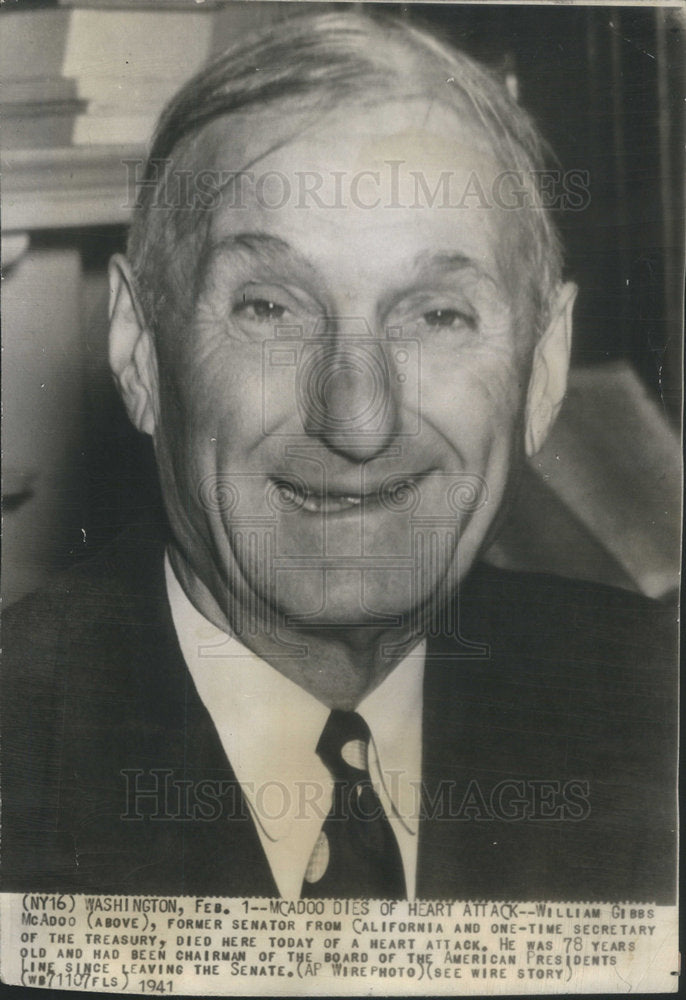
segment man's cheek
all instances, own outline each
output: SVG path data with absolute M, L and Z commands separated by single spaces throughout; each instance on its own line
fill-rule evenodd
M 423 412 L 425 419 L 441 427 L 446 438 L 454 443 L 461 452 L 487 442 L 495 435 L 502 436 L 515 423 L 520 407 L 520 393 L 518 387 L 507 374 L 499 371 L 485 373 L 481 365 L 465 363 L 457 373 L 438 388 L 435 384 L 425 395 L 426 404 Z
M 468 393 L 486 420 L 502 428 L 507 424 L 515 422 L 524 404 L 526 392 L 526 383 L 517 360 L 511 353 L 503 351 L 499 357 L 490 356 L 488 365 L 478 360 L 465 368 L 465 379 L 468 384 Z

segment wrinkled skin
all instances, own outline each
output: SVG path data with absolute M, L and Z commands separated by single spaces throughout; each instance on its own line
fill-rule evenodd
M 350 707 L 383 678 L 421 630 L 432 605 L 454 591 L 488 538 L 512 477 L 526 450 L 540 445 L 560 403 L 567 364 L 570 288 L 560 288 L 551 327 L 535 350 L 531 314 L 511 251 L 513 220 L 507 211 L 467 199 L 460 208 L 431 207 L 417 198 L 415 170 L 432 190 L 447 167 L 461 190 L 475 171 L 486 191 L 500 169 L 482 136 L 447 109 L 420 102 L 339 111 L 262 158 L 251 168 L 274 183 L 244 190 L 245 208 L 219 205 L 205 229 L 191 323 L 171 323 L 154 345 L 136 311 L 124 265 L 115 266 L 114 367 L 136 425 L 153 434 L 165 502 L 174 534 L 172 563 L 187 593 L 201 611 L 327 703 Z M 235 170 L 254 157 L 255 131 L 232 128 L 230 143 L 217 125 L 206 136 L 206 158 Z M 297 199 L 303 170 L 325 179 L 318 198 Z M 387 186 L 388 159 L 403 160 L 399 208 Z M 346 176 L 342 207 L 329 208 L 334 171 Z M 290 655 L 288 643 L 296 643 L 307 656 Z M 380 650 L 397 644 L 398 655 Z M 358 174 L 354 192 L 346 180 Z

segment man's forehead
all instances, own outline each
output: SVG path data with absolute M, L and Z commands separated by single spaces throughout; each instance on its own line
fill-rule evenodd
M 303 108 L 292 101 L 260 106 L 215 120 L 203 130 L 188 151 L 197 165 L 231 172 L 258 168 L 275 154 L 295 172 L 321 165 L 323 155 L 329 159 L 331 168 L 358 169 L 383 165 L 390 159 L 400 160 L 421 169 L 432 170 L 458 169 L 478 157 L 481 162 L 495 161 L 497 156 L 493 140 L 467 105 L 417 95 L 406 97 L 369 99 L 323 110 L 313 107 Z
M 264 234 L 276 242 L 246 245 L 251 252 L 269 253 L 270 268 L 281 240 L 289 249 L 289 262 L 308 261 L 320 273 L 338 274 L 341 283 L 354 282 L 361 288 L 375 280 L 388 284 L 413 278 L 419 262 L 430 262 L 432 272 L 452 270 L 459 257 L 474 263 L 476 271 L 500 286 L 513 266 L 510 239 L 503 230 L 515 221 L 498 206 L 483 200 L 501 168 L 485 130 L 455 108 L 421 97 L 403 101 L 389 100 L 316 114 L 289 105 L 280 115 L 271 105 L 251 114 L 232 115 L 212 123 L 194 144 L 195 163 L 210 173 L 214 191 L 221 194 L 205 217 L 200 243 L 195 242 L 194 258 L 203 271 L 238 246 L 230 241 L 241 233 Z
M 479 193 L 488 189 L 500 168 L 482 132 L 447 108 L 420 99 L 404 105 L 399 102 L 336 111 L 316 119 L 301 114 L 274 121 L 270 113 L 259 125 L 247 121 L 214 131 L 210 139 L 214 168 L 213 179 L 218 194 L 206 234 L 211 245 L 227 234 L 250 229 L 282 235 L 300 233 L 309 242 L 318 234 L 335 239 L 336 233 L 346 233 L 359 245 L 374 239 L 380 227 L 393 242 L 410 230 L 433 246 L 452 246 L 452 231 L 462 229 L 471 237 L 477 232 L 493 234 L 500 225 L 498 206 L 479 202 Z

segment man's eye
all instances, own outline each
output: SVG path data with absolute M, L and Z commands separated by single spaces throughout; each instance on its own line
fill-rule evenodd
M 278 321 L 283 318 L 287 308 L 275 302 L 267 299 L 245 299 L 234 308 L 234 312 L 238 313 L 248 319 L 266 323 Z
M 474 323 L 471 317 L 457 310 L 451 309 L 437 309 L 423 314 L 422 317 L 428 327 L 436 329 L 446 329 L 456 325 L 465 325 L 473 329 Z

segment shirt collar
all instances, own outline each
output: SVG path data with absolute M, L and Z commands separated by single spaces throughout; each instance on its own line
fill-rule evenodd
M 302 815 L 303 801 L 308 799 L 307 809 L 315 810 L 320 825 L 329 810 L 332 779 L 316 753 L 316 746 L 330 711 L 325 705 L 244 646 L 239 640 L 217 628 L 195 608 L 179 583 L 169 561 L 165 555 L 167 593 L 181 650 L 199 695 L 211 717 L 228 758 L 257 822 L 270 840 L 278 840 L 288 835 L 295 815 Z M 425 643 L 418 645 L 357 708 L 371 729 L 377 768 L 390 805 L 408 831 L 416 834 L 418 821 L 418 791 L 421 772 L 421 711 Z
M 396 815 L 411 833 L 416 833 L 418 828 L 419 794 L 421 775 L 422 732 L 421 725 L 423 680 L 426 646 L 425 639 L 411 651 L 391 672 L 380 685 L 367 695 L 358 706 L 357 711 L 366 721 L 372 734 L 373 749 L 376 754 L 378 772 L 388 799 Z

